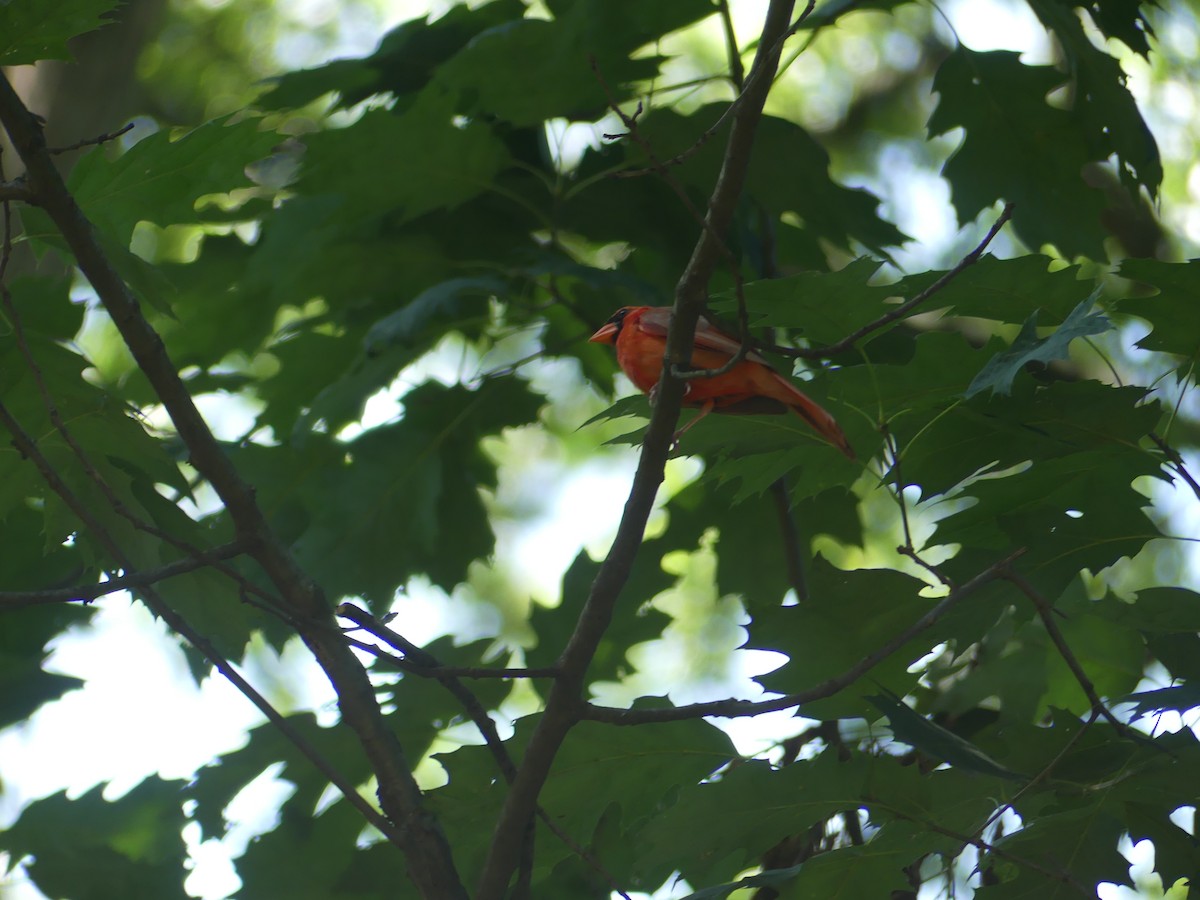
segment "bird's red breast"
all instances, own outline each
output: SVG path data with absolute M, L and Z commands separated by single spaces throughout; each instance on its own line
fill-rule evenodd
M 699 378 L 688 381 L 684 399 L 684 405 L 703 407 L 718 412 L 748 414 L 781 413 L 791 409 L 823 437 L 851 459 L 855 456 L 844 434 L 832 416 L 777 372 L 757 353 L 751 352 L 728 372 L 711 378 Z M 666 337 L 672 310 L 668 307 L 625 307 L 617 311 L 589 340 L 615 345 L 618 363 L 634 385 L 644 392 L 650 392 L 660 380 L 666 346 Z M 715 369 L 727 363 L 739 350 L 740 342 L 716 328 L 702 316 L 698 321 L 691 363 L 696 368 Z

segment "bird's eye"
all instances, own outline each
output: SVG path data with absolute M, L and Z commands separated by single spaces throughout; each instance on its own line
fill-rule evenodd
M 619 333 L 625 319 L 628 314 L 629 310 L 628 308 L 621 308 L 614 313 L 607 322 L 616 326 L 617 332 Z

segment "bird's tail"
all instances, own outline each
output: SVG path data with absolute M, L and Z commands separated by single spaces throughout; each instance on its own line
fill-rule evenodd
M 842 452 L 847 458 L 854 460 L 856 456 L 843 431 L 831 415 L 808 397 L 797 391 L 789 404 L 789 408 L 810 425 L 823 438 Z

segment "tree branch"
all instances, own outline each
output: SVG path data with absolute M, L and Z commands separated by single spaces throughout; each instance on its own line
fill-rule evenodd
M 1128 726 L 1117 718 L 1107 707 L 1097 693 L 1095 687 L 1070 648 L 1062 632 L 1054 618 L 1052 606 L 1026 578 L 1016 571 L 1007 571 L 1003 577 L 1019 589 L 1034 605 L 1052 642 L 1077 681 L 1091 705 L 1091 709 L 1112 724 L 1123 737 L 1128 734 Z
M 807 359 L 823 359 L 835 356 L 850 348 L 863 337 L 907 315 L 920 305 L 942 290 L 961 273 L 979 260 L 986 248 L 1013 214 L 1014 204 L 1008 203 L 982 241 L 953 268 L 947 271 L 932 284 L 908 300 L 871 322 L 864 325 L 836 343 L 821 348 L 789 348 L 773 346 L 763 348 L 786 356 Z
M 1155 432 L 1151 432 L 1149 436 L 1164 454 L 1180 476 L 1192 490 L 1195 496 L 1200 500 L 1200 484 L 1188 469 L 1180 453 Z
M 784 556 L 790 583 L 800 603 L 809 599 L 805 574 L 804 554 L 800 536 L 785 479 L 781 477 L 770 486 L 770 491 L 776 510 Z
M 1008 566 L 1027 551 L 1023 547 L 989 567 L 950 593 L 911 626 L 844 672 L 803 691 L 760 701 L 730 699 L 661 709 L 619 709 L 588 704 L 583 711 L 583 718 L 621 726 L 632 726 L 707 717 L 743 717 L 795 707 L 835 695 L 856 681 L 907 643 L 939 621 L 961 601 L 987 583 L 1004 577 Z
M 130 122 L 115 131 L 104 133 L 94 137 L 78 141 L 68 146 L 52 148 L 48 148 L 49 154 L 58 155 L 81 149 L 85 147 L 102 144 L 114 140 L 132 130 L 135 126 L 135 122 Z
M 449 845 L 435 820 L 424 811 L 421 794 L 394 732 L 386 725 L 367 674 L 334 626 L 331 609 L 319 586 L 304 572 L 258 508 L 253 488 L 241 478 L 200 414 L 159 337 L 140 310 L 139 304 L 101 247 L 94 228 L 67 189 L 47 147 L 40 122 L 25 107 L 7 79 L 0 76 L 0 119 L 26 168 L 26 178 L 36 204 L 51 218 L 124 340 L 139 367 L 153 387 L 190 454 L 190 462 L 213 487 L 231 517 L 238 539 L 243 541 L 295 616 L 302 637 L 335 687 L 344 720 L 353 728 L 376 774 L 381 807 L 396 826 L 384 832 L 404 850 L 413 882 L 423 896 L 440 900 L 465 900 L 466 892 L 457 873 Z
M 10 202 L 15 201 L 35 204 L 34 195 L 23 178 L 8 182 L 0 182 L 0 201 Z
M 143 588 L 173 577 L 210 566 L 215 562 L 236 557 L 245 552 L 245 546 L 235 541 L 165 565 L 155 569 L 136 572 L 92 584 L 70 587 L 28 591 L 10 591 L 0 592 L 0 609 L 10 609 L 36 605 L 66 602 L 79 602 L 88 603 L 99 597 L 122 590 Z
M 560 745 L 583 709 L 582 692 L 588 666 L 611 618 L 638 551 L 663 473 L 683 398 L 685 383 L 671 376 L 669 366 L 665 365 L 632 488 L 611 550 L 601 566 L 575 628 L 558 662 L 563 675 L 551 687 L 543 714 L 528 743 L 525 754 L 494 829 L 492 842 L 479 880 L 476 900 L 502 900 L 511 878 L 523 829 L 533 814 L 538 797 Z M 746 177 L 755 132 L 772 79 L 795 0 L 772 0 L 767 12 L 758 54 L 730 132 L 722 168 L 712 195 L 702 232 L 676 289 L 675 302 L 667 339 L 667 358 L 675 367 L 690 362 L 696 324 L 704 306 L 708 282 L 721 256 L 719 237 L 729 226 Z

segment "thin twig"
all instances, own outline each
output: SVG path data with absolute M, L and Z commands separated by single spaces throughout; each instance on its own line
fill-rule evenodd
M 727 373 L 743 361 L 751 351 L 752 341 L 749 331 L 749 320 L 744 291 L 744 282 L 738 261 L 728 246 L 722 234 L 715 230 L 708 216 L 701 215 L 682 184 L 671 174 L 666 166 L 659 164 L 654 149 L 641 133 L 637 121 L 643 109 L 640 100 L 634 114 L 629 115 L 622 110 L 599 68 L 597 60 L 593 56 L 590 60 L 595 75 L 608 100 L 610 107 L 621 120 L 627 130 L 623 135 L 604 135 L 609 138 L 629 138 L 640 147 L 664 181 L 678 197 L 684 207 L 714 244 L 714 248 L 728 262 L 737 301 L 740 344 L 738 349 L 721 367 L 696 369 L 691 367 L 692 353 L 688 353 L 686 362 L 676 363 L 664 367 L 674 379 L 684 381 L 693 379 L 710 378 Z
M 492 720 L 478 698 L 453 675 L 438 673 L 440 666 L 436 657 L 381 623 L 365 610 L 351 603 L 343 602 L 336 610 L 338 615 L 347 619 L 403 654 L 406 661 L 414 663 L 417 668 L 423 668 L 453 695 L 476 726 L 505 777 L 511 779 L 515 774 L 515 769 Z
M 677 166 L 698 152 L 738 110 L 752 89 L 757 87 L 757 78 L 762 77 L 762 71 L 755 66 L 741 88 L 739 94 L 729 105 L 713 125 L 703 131 L 690 147 L 673 157 L 648 167 L 626 170 L 616 173 L 611 177 L 620 178 L 638 177 L 657 173 L 668 167 Z M 777 40 L 769 55 L 777 63 L 784 42 L 794 34 L 813 11 L 816 0 L 808 0 L 804 9 L 794 22 Z M 760 56 L 762 47 L 760 39 Z
M 996 809 L 974 833 L 974 837 L 981 838 L 991 826 L 1003 816 L 1004 812 L 1015 807 L 1018 802 L 1051 774 L 1053 770 L 1065 757 L 1095 722 L 1100 714 L 1099 709 L 1092 709 L 1080 728 L 1064 745 L 1048 764 L 1044 767 L 1024 785 L 1004 804 Z
M 724 33 L 730 72 L 729 76 L 732 84 L 740 95 L 744 89 L 745 75 L 730 9 L 729 0 L 718 0 L 718 10 Z
M 899 507 L 905 543 L 897 547 L 897 552 L 911 560 L 938 580 L 943 586 L 952 587 L 952 581 L 937 568 L 923 559 L 919 554 L 913 542 L 906 499 L 904 493 L 906 483 L 902 475 L 901 455 L 896 437 L 886 422 L 881 427 L 884 437 L 884 442 L 890 454 L 894 478 L 895 495 Z
M 1117 718 L 1107 707 L 1097 693 L 1094 685 L 1084 670 L 1068 644 L 1052 613 L 1053 607 L 1039 591 L 1022 575 L 1014 570 L 1008 570 L 1001 575 L 1020 590 L 1033 604 L 1047 632 L 1059 653 L 1079 684 L 1091 705 L 1091 709 L 1107 720 L 1123 736 L 1127 736 L 1128 726 Z
M 1085 896 L 1092 897 L 1094 893 L 1085 887 L 1067 871 L 1061 870 L 1057 871 L 1032 860 L 1013 854 L 979 838 L 947 828 L 932 820 L 911 816 L 896 808 L 879 804 L 873 804 L 880 808 L 885 809 L 897 818 L 906 820 L 943 835 L 963 844 L 969 844 L 977 849 L 1018 866 L 1037 873 L 1050 880 L 1067 885 Z
M 806 359 L 824 359 L 834 357 L 850 348 L 863 337 L 907 315 L 914 309 L 938 293 L 966 269 L 977 262 L 1002 227 L 1010 220 L 1014 210 L 1014 203 L 1008 203 L 982 241 L 953 268 L 947 271 L 933 283 L 910 299 L 869 323 L 864 325 L 836 343 L 818 348 L 789 348 L 778 346 L 764 347 L 769 351 L 792 357 Z
M 154 569 L 146 570 L 111 578 L 103 582 L 70 587 L 28 591 L 10 591 L 0 592 L 0 609 L 10 609 L 28 606 L 67 602 L 89 603 L 99 597 L 122 590 L 142 588 L 176 576 L 210 566 L 216 561 L 233 558 L 246 552 L 245 545 L 236 541 L 204 552 L 200 555 L 181 559 Z
M 389 653 L 378 646 L 347 636 L 346 640 L 353 646 L 376 657 L 382 663 L 398 670 L 424 678 L 436 678 L 441 676 L 476 679 L 515 680 L 519 679 L 556 678 L 559 672 L 552 667 L 530 668 L 499 668 L 455 666 L 439 665 L 433 668 L 425 667 L 399 656 Z
M 105 133 L 95 137 L 81 140 L 68 146 L 55 148 L 47 148 L 47 152 L 53 155 L 57 155 L 80 149 L 88 146 L 99 145 L 114 140 L 132 130 L 136 123 L 131 122 L 116 131 Z
M 1190 487 L 1196 497 L 1200 500 L 1200 482 L 1191 474 L 1180 453 L 1155 432 L 1151 432 L 1149 436 L 1164 454 L 1180 476 Z
M 986 584 L 1004 577 L 1009 565 L 1026 552 L 1023 547 L 989 567 L 950 593 L 911 626 L 841 674 L 830 678 L 806 690 L 762 701 L 729 699 L 660 709 L 619 709 L 588 704 L 583 711 L 582 718 L 622 726 L 630 726 L 708 717 L 728 718 L 753 716 L 768 712 L 791 708 L 835 695 L 856 681 L 911 640 L 934 625 L 964 599 Z

